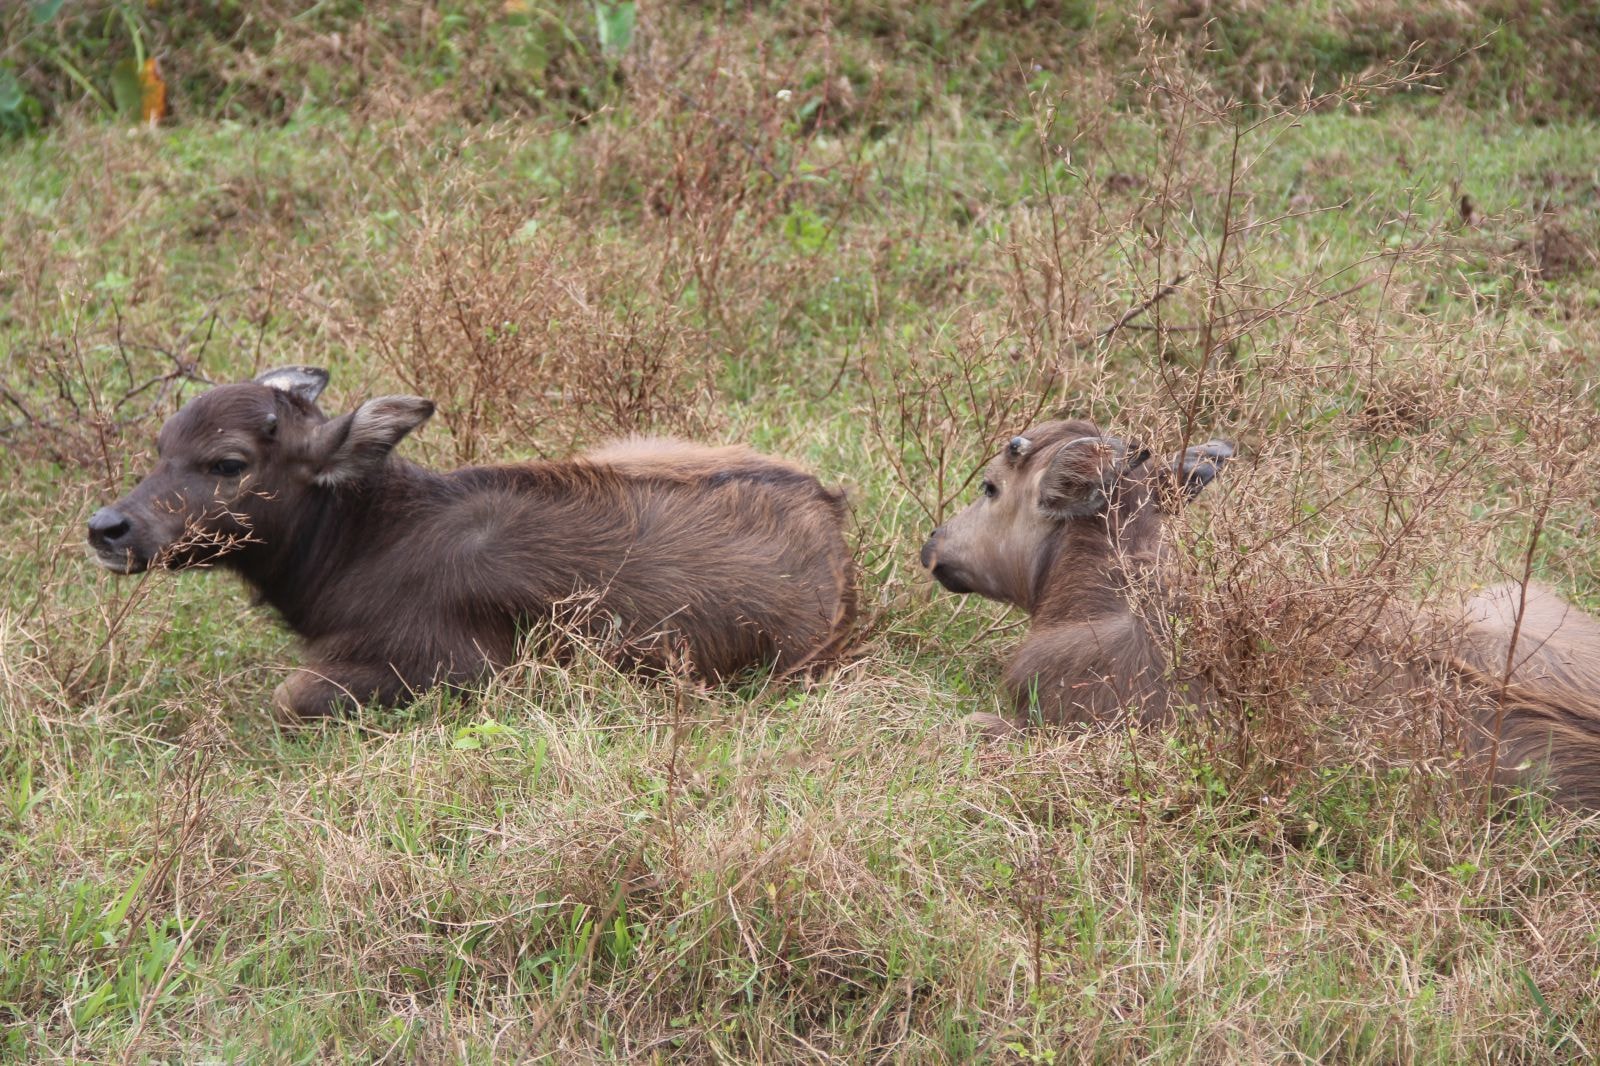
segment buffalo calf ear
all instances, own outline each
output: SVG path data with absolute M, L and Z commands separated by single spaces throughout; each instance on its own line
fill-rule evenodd
M 1192 499 L 1216 478 L 1223 466 L 1235 453 L 1231 444 L 1220 440 L 1213 440 L 1206 443 L 1188 448 L 1173 469 L 1174 479 L 1185 499 Z
M 1043 513 L 1054 519 L 1063 520 L 1092 517 L 1104 513 L 1108 506 L 1108 466 L 1116 462 L 1124 447 L 1120 441 L 1107 437 L 1084 437 L 1069 442 L 1057 451 L 1040 476 L 1038 506 Z
M 329 372 L 323 369 L 307 366 L 291 366 L 266 371 L 253 380 L 257 383 L 289 393 L 313 406 L 329 382 Z
M 382 466 L 395 446 L 408 434 L 427 420 L 435 410 L 431 401 L 412 396 L 387 396 L 369 400 L 351 413 L 329 421 L 318 428 L 313 443 L 313 455 L 318 461 L 318 469 L 313 481 L 327 487 L 340 487 L 361 483 Z
M 1104 488 L 1098 484 L 1082 481 L 1048 483 L 1040 487 L 1039 508 L 1049 517 L 1062 520 L 1092 517 L 1106 512 L 1109 500 Z

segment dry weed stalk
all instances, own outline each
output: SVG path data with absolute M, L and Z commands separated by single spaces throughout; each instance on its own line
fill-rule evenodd
M 539 451 L 564 451 L 580 438 L 652 430 L 703 436 L 709 426 L 717 359 L 676 308 L 674 294 L 653 287 L 651 275 L 524 227 L 520 221 L 501 214 L 469 222 L 426 224 L 415 243 L 404 285 L 364 334 L 394 375 L 414 391 L 435 401 L 459 462 L 469 463 L 483 456 L 487 437 L 504 432 Z
M 82 319 L 90 300 L 82 299 L 74 309 L 64 335 L 57 336 L 40 320 L 37 342 L 17 347 L 0 370 L 0 404 L 11 417 L 0 425 L 0 438 L 19 455 L 45 459 L 70 467 L 95 467 L 107 491 L 117 486 L 122 470 L 121 450 L 125 440 L 135 440 L 179 404 L 186 383 L 209 383 L 202 368 L 218 316 L 215 303 L 189 330 L 158 338 L 150 328 L 135 331 L 115 306 L 112 324 L 103 328 L 90 327 Z
M 659 251 L 659 270 L 673 281 L 675 294 L 693 305 L 719 343 L 740 357 L 755 359 L 782 342 L 782 333 L 819 279 L 836 268 L 829 260 L 842 229 L 862 202 L 869 167 L 863 158 L 882 86 L 865 86 L 861 99 L 835 65 L 832 27 L 827 21 L 779 66 L 765 49 L 748 57 L 728 31 L 687 33 L 671 12 L 653 14 L 660 22 L 632 64 L 629 104 L 637 119 L 626 135 L 599 128 L 578 147 L 599 207 L 579 196 L 562 208 L 580 220 L 620 202 L 639 205 L 629 228 Z M 820 75 L 820 89 L 800 90 Z
M 1051 382 L 1031 369 L 1035 363 L 1018 341 L 1010 337 L 993 338 L 984 334 L 981 323 L 967 321 L 958 336 L 939 356 L 910 358 L 904 366 L 891 364 L 881 371 L 863 359 L 861 381 L 868 391 L 867 424 L 879 448 L 873 453 L 883 461 L 900 487 L 932 524 L 938 524 L 976 476 L 975 457 L 986 453 L 1002 436 L 1036 420 L 1051 402 Z

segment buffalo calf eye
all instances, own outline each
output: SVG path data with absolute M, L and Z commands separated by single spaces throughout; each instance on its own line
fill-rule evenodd
M 241 474 L 246 468 L 246 462 L 236 459 L 223 459 L 212 464 L 211 473 L 223 477 L 235 477 Z
M 982 483 L 981 490 L 984 497 L 992 499 L 998 496 L 999 492 L 998 486 L 992 481 L 985 479 Z

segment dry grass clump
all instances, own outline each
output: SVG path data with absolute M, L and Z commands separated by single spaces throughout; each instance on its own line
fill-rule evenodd
M 1582 70 L 1600 54 L 1597 26 L 1576 7 L 1503 0 L 1468 7 L 1448 2 L 1416 4 L 1382 0 L 1293 8 L 1251 3 L 1218 4 L 1168 0 L 1148 7 L 1152 28 L 1182 47 L 1191 62 L 1205 70 L 1241 98 L 1264 101 L 1332 87 L 1340 79 L 1389 62 L 1411 50 L 1423 63 L 1443 70 L 1442 87 L 1455 98 L 1468 102 L 1510 104 L 1533 114 L 1592 111 L 1598 101 Z M 1507 77 L 1509 64 L 1516 65 L 1519 74 Z
M 659 1055 L 683 1061 L 830 1055 L 943 1059 L 1018 1049 L 1132 1062 L 1176 1044 L 1212 1058 L 1271 1057 L 1295 1049 L 1341 1060 L 1380 1061 L 1426 1047 L 1537 1057 L 1542 1047 L 1582 1048 L 1590 1033 L 1529 1021 L 1519 969 L 1527 956 L 1550 1019 L 1580 1018 L 1594 960 L 1592 877 L 1553 858 L 1579 845 L 1570 826 L 1482 834 L 1468 809 L 1409 783 L 1328 779 L 1319 794 L 1253 802 L 1226 797 L 1171 738 L 1041 737 L 1018 749 L 980 748 L 925 723 L 929 689 L 916 676 L 880 670 L 749 716 L 726 694 L 678 702 L 587 664 L 503 680 L 477 711 L 430 707 L 433 722 L 388 735 L 330 735 L 284 747 L 220 743 L 202 722 L 181 740 L 155 785 L 149 818 L 100 839 L 125 865 L 143 870 L 127 912 L 163 921 L 185 950 L 144 984 L 133 1045 L 203 1047 L 206 1039 L 171 1013 L 170 999 L 217 997 L 191 961 L 201 957 L 283 997 L 281 1011 L 306 1011 L 305 985 L 350 991 L 387 1023 L 354 1042 L 368 1054 L 443 1055 L 446 1033 L 505 1058 L 547 1053 L 576 1060 Z M 10 998 L 64 1033 L 73 1025 L 56 988 L 41 982 Z M 228 1022 L 233 1031 L 281 1039 L 271 1017 L 246 1000 Z M 86 942 L 70 950 L 86 975 L 119 958 Z M 75 857 L 86 882 L 108 877 L 106 850 Z M 255 938 L 222 938 L 228 928 L 261 929 Z
M 703 436 L 710 430 L 718 355 L 678 305 L 679 293 L 665 288 L 660 269 L 555 235 L 535 218 L 523 220 L 502 214 L 421 226 L 399 271 L 404 280 L 363 334 L 391 372 L 410 389 L 435 401 L 459 463 L 481 458 L 494 433 L 542 451 L 565 452 L 578 439 L 651 431 Z
M 1600 268 L 1600 248 L 1592 237 L 1570 228 L 1554 218 L 1540 219 L 1531 238 L 1519 244 L 1519 251 L 1526 251 L 1530 268 L 1536 277 L 1545 281 L 1557 281 Z
M 178 380 L 207 336 L 204 327 L 194 336 L 144 318 L 141 305 L 164 296 L 167 271 L 157 248 L 133 249 L 123 262 L 100 263 L 74 243 L 57 240 L 52 224 L 67 217 L 82 224 L 87 245 L 110 245 L 147 219 L 157 206 L 154 197 L 133 188 L 133 179 L 154 156 L 149 145 L 134 143 L 107 160 L 91 163 L 81 160 L 94 138 L 70 136 L 65 158 L 81 157 L 65 165 L 57 189 L 42 181 L 0 218 L 0 245 L 8 250 L 0 269 L 1 321 L 11 339 L 0 356 L 0 438 L 20 455 L 95 466 L 109 476 L 110 452 L 117 449 L 121 431 L 142 419 L 163 394 L 168 371 Z M 115 301 L 115 312 L 101 316 L 85 310 L 97 290 Z
M 1381 304 L 1343 312 L 1337 323 L 1354 342 L 1344 361 L 1305 351 L 1316 320 L 1284 299 L 1284 317 L 1263 316 L 1267 328 L 1298 333 L 1297 342 L 1252 347 L 1247 373 L 1225 360 L 1217 374 L 1201 363 L 1192 394 L 1175 425 L 1170 406 L 1146 416 L 1182 442 L 1212 433 L 1218 422 L 1189 413 L 1209 406 L 1252 457 L 1233 471 L 1213 510 L 1189 532 L 1203 538 L 1183 620 L 1162 620 L 1178 656 L 1225 691 L 1227 734 L 1241 768 L 1255 747 L 1286 773 L 1278 787 L 1297 781 L 1319 741 L 1336 740 L 1337 758 L 1378 763 L 1410 758 L 1425 766 L 1453 760 L 1462 750 L 1462 693 L 1442 683 L 1376 698 L 1371 666 L 1448 653 L 1456 634 L 1428 619 L 1449 617 L 1470 590 L 1502 581 L 1527 582 L 1537 576 L 1536 559 L 1563 572 L 1550 543 L 1570 545 L 1594 501 L 1587 475 L 1600 444 L 1591 382 L 1570 377 L 1565 366 L 1505 361 L 1506 328 L 1487 311 L 1462 322 L 1442 322 L 1417 309 L 1414 284 L 1400 279 L 1456 261 L 1449 240 L 1420 247 L 1410 265 L 1385 267 Z M 1251 285 L 1255 301 L 1272 302 L 1273 286 Z M 1292 439 L 1270 424 L 1293 426 Z
M 82 124 L 65 127 L 30 149 L 32 164 L 12 210 L 0 217 L 0 241 L 8 250 L 0 275 L 7 343 L 0 355 L 0 438 L 18 454 L 92 469 L 112 485 L 152 441 L 158 424 L 201 385 L 251 374 L 267 361 L 329 363 L 331 345 L 322 310 L 330 280 L 287 268 L 326 251 L 328 246 L 304 248 L 310 223 L 324 214 L 349 211 L 356 196 L 342 178 L 360 164 L 347 159 L 321 170 L 300 165 L 285 175 L 281 151 L 226 158 L 213 173 L 192 165 L 232 143 L 227 134 L 198 133 L 185 154 L 157 133 Z M 292 325 L 268 347 L 265 337 Z
M 634 239 L 652 244 L 681 294 L 737 357 L 764 361 L 819 284 L 841 270 L 840 235 L 860 205 L 866 169 L 862 157 L 877 127 L 856 117 L 875 108 L 878 90 L 870 71 L 859 73 L 857 84 L 840 72 L 832 35 L 795 34 L 784 53 L 745 50 L 742 34 L 730 29 L 709 31 L 699 20 L 663 12 L 630 64 L 625 93 L 630 122 L 596 128 L 574 147 L 572 183 L 555 208 L 584 224 L 622 221 Z
M 1597 420 L 1591 404 L 1549 386 L 1498 393 L 1518 416 L 1486 425 L 1480 404 L 1491 388 L 1452 394 L 1439 383 L 1429 393 L 1444 429 L 1389 437 L 1374 456 L 1351 455 L 1349 469 L 1330 473 L 1326 456 L 1273 448 L 1239 470 L 1192 533 L 1203 537 L 1182 619 L 1157 619 L 1187 671 L 1202 673 L 1221 693 L 1226 708 L 1216 742 L 1241 771 L 1260 757 L 1265 777 L 1246 772 L 1251 788 L 1267 791 L 1297 787 L 1309 766 L 1351 760 L 1379 765 L 1411 761 L 1424 768 L 1452 763 L 1464 749 L 1463 694 L 1442 679 L 1389 692 L 1377 673 L 1398 663 L 1449 654 L 1457 633 L 1430 618 L 1449 619 L 1471 589 L 1502 580 L 1528 581 L 1546 540 L 1571 527 L 1593 500 L 1583 472 L 1595 458 Z M 1437 377 L 1460 379 L 1464 367 L 1435 366 Z M 1491 507 L 1482 503 L 1486 485 L 1501 498 Z

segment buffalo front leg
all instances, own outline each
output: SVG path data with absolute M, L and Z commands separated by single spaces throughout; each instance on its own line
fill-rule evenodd
M 334 714 L 348 713 L 372 702 L 393 707 L 410 701 L 413 692 L 390 667 L 345 663 L 330 663 L 304 667 L 297 670 L 275 688 L 273 696 L 274 717 L 283 724 L 296 724 Z

